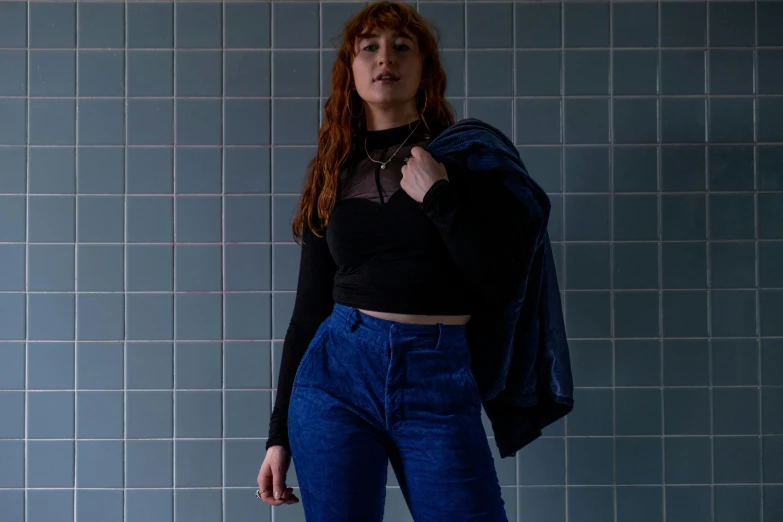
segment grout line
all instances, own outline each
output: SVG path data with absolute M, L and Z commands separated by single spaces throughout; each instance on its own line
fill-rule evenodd
M 75 52 L 74 71 L 76 100 L 74 104 L 74 140 L 75 145 L 74 162 L 74 206 L 75 210 L 74 219 L 74 236 L 75 240 L 74 251 L 74 291 L 79 290 L 79 180 L 79 146 L 80 142 L 79 135 L 80 126 L 79 109 L 80 102 L 78 97 L 80 93 L 79 82 L 79 60 L 81 52 Z M 73 374 L 75 391 L 73 396 L 74 410 L 73 416 L 74 420 L 73 467 L 73 514 L 74 520 L 78 520 L 77 500 L 78 472 L 78 455 L 79 451 L 78 436 L 78 405 L 79 401 L 78 384 L 79 324 L 79 312 L 80 304 L 75 291 L 73 296 L 74 310 Z M 76 47 L 78 50 L 80 38 L 78 21 L 80 2 L 76 1 L 74 6 L 75 16 L 75 29 Z
M 127 484 L 128 457 L 127 452 L 127 427 L 128 397 L 127 378 L 128 356 L 127 350 L 128 330 L 128 249 L 127 245 L 128 221 L 128 110 L 128 33 L 127 29 L 128 11 L 128 1 L 123 1 L 123 9 L 124 46 L 123 53 L 123 84 L 124 106 L 124 143 L 123 160 L 124 164 L 123 175 L 124 190 L 123 195 L 123 211 L 124 215 L 123 232 L 123 282 L 124 300 L 123 360 L 123 442 L 122 446 L 123 456 L 123 485 Z M 123 491 L 122 498 L 123 521 L 127 519 L 127 493 Z
M 559 54 L 559 93 L 558 97 L 559 111 L 558 117 L 559 129 L 559 141 L 558 145 L 560 165 L 560 189 L 565 194 L 566 189 L 565 164 L 565 104 L 564 100 L 565 86 L 565 18 L 566 2 L 562 1 L 559 4 L 560 43 Z M 560 252 L 561 264 L 561 278 L 563 285 L 561 292 L 561 303 L 564 321 L 567 326 L 567 310 L 568 288 L 567 271 L 566 216 L 566 196 L 562 195 L 561 200 L 561 237 L 564 242 Z M 563 421 L 564 461 L 565 465 L 564 480 L 564 522 L 570 522 L 570 513 L 569 457 L 569 419 L 567 415 Z
M 662 4 L 658 1 L 657 8 L 656 75 L 656 91 L 657 135 L 658 143 L 656 147 L 657 231 L 658 307 L 658 318 L 659 338 L 658 342 L 659 358 L 659 375 L 661 411 L 660 415 L 661 429 L 661 472 L 662 522 L 667 522 L 666 451 L 665 404 L 664 369 L 664 351 L 663 276 L 663 245 L 662 212 L 662 136 L 663 129 L 662 120 L 662 101 L 661 97 L 662 73 Z
M 177 202 L 178 198 L 177 171 L 177 157 L 176 150 L 172 150 L 172 174 L 173 178 L 172 207 L 172 235 L 173 239 L 172 256 L 173 261 L 172 278 L 172 287 L 174 291 L 172 295 L 172 391 L 172 487 L 171 491 L 172 509 L 172 520 L 177 520 L 176 496 L 177 476 L 176 470 L 177 444 L 176 414 L 177 410 L 177 391 L 176 368 L 178 343 L 177 342 L 177 301 L 176 297 L 177 283 L 177 260 L 178 256 L 177 239 Z M 177 115 L 178 111 L 177 90 L 177 22 L 179 11 L 177 4 L 172 4 L 172 33 L 173 45 L 172 68 L 172 88 L 173 92 L 172 115 L 172 135 L 173 146 L 177 145 Z
M 225 292 L 226 286 L 226 246 L 225 242 L 226 232 L 225 227 L 226 219 L 225 215 L 226 203 L 225 188 L 226 164 L 225 147 L 226 139 L 225 124 L 226 64 L 226 2 L 221 1 L 221 41 L 223 49 L 221 51 L 221 92 L 222 96 L 221 105 L 221 145 L 220 150 L 221 172 L 220 176 L 221 190 L 221 293 L 222 315 L 221 328 L 222 332 L 221 339 L 221 422 L 221 490 L 220 496 L 222 521 L 227 519 L 226 482 L 226 443 L 225 439 L 226 429 L 226 380 L 225 376 L 226 360 L 226 346 L 224 341 L 226 337 L 226 296 Z
M 511 111 L 511 128 L 512 132 L 511 139 L 514 144 L 517 142 L 517 111 L 516 107 L 517 81 L 517 45 L 516 30 L 517 2 L 511 4 L 512 9 L 511 20 L 512 44 L 512 90 Z M 520 473 L 520 463 L 521 455 L 519 451 L 514 455 L 515 481 L 515 491 L 516 511 L 515 516 L 516 522 L 523 522 L 520 507 L 521 502 Z M 467 57 L 467 44 L 465 52 Z M 467 81 L 467 74 L 464 80 Z M 467 24 L 467 18 L 464 23 Z
M 26 88 L 27 100 L 25 110 L 25 167 L 26 171 L 25 188 L 25 294 L 24 302 L 25 310 L 24 318 L 25 340 L 24 351 L 25 357 L 24 428 L 24 462 L 23 466 L 24 498 L 23 514 L 24 522 L 29 522 L 29 396 L 29 363 L 29 331 L 30 327 L 29 320 L 29 279 L 30 265 L 29 261 L 30 247 L 30 170 L 30 126 L 29 122 L 31 81 L 30 68 L 30 29 L 31 5 L 29 1 L 26 6 L 26 42 L 27 46 L 26 55 Z
M 270 288 L 274 288 L 274 236 L 273 238 L 275 209 L 274 186 L 274 169 L 275 163 L 274 159 L 275 131 L 274 119 L 275 115 L 275 104 L 271 98 L 269 103 L 270 123 L 270 152 L 269 156 L 270 188 L 269 204 L 270 242 L 269 254 L 270 258 Z M 271 95 L 275 94 L 274 86 L 275 42 L 275 22 L 276 2 L 269 2 L 269 38 L 270 48 L 269 89 Z M 270 294 L 269 303 L 270 337 L 274 337 L 274 299 Z M 276 515 L 277 509 L 273 506 L 269 506 L 270 520 L 276 522 Z M 270 361 L 272 372 L 274 370 L 273 344 L 270 340 Z M 273 396 L 276 396 L 276 392 L 272 392 L 269 397 L 270 405 L 270 414 L 274 407 Z M 290 478 L 286 476 L 286 486 L 290 482 Z M 319 28 L 322 21 L 319 17 Z M 319 48 L 321 46 L 319 35 Z M 292 464 L 289 469 L 293 468 Z
M 616 356 L 616 324 L 614 280 L 614 256 L 615 252 L 614 233 L 615 208 L 614 179 L 614 144 L 615 140 L 614 117 L 614 87 L 613 83 L 614 71 L 614 33 L 613 29 L 614 15 L 614 6 L 610 3 L 605 5 L 609 12 L 609 51 L 608 86 L 609 90 L 608 109 L 608 126 L 609 142 L 608 146 L 609 162 L 609 221 L 610 225 L 609 236 L 609 301 L 612 368 L 611 367 L 612 385 L 611 397 L 612 401 L 612 449 L 613 483 L 612 487 L 613 499 L 613 520 L 618 521 L 617 459 L 617 411 L 616 370 L 615 366 Z

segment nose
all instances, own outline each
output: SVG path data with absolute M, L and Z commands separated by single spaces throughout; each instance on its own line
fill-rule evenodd
M 386 47 L 382 47 L 384 48 L 380 49 L 377 55 L 378 59 L 378 65 L 390 65 L 394 63 L 394 51 Z

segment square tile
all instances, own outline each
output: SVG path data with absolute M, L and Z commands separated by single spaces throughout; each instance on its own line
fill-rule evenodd
M 27 47 L 27 2 L 3 2 L 0 6 L 0 47 L 7 48 L 23 48 Z
M 222 190 L 222 163 L 221 150 L 217 148 L 176 148 L 176 184 L 175 191 L 179 194 L 220 194 Z
M 758 91 L 763 94 L 783 94 L 783 73 L 781 73 L 781 67 L 783 67 L 783 53 L 781 50 L 766 49 L 758 51 L 758 72 L 759 80 Z
M 138 196 L 129 198 L 127 202 L 127 241 L 134 243 L 164 243 L 173 241 L 173 201 L 171 197 Z
M 609 142 L 609 108 L 608 99 L 566 99 L 564 103 L 564 120 L 565 142 L 571 144 L 584 144 L 605 143 Z
M 704 192 L 706 188 L 706 161 L 705 146 L 700 146 L 677 145 L 661 147 L 661 186 L 663 192 Z
M 624 243 L 615 243 L 614 248 L 614 289 L 654 289 L 658 287 L 658 246 L 650 243 Z
M 466 13 L 467 35 L 467 44 L 470 49 L 491 48 L 509 48 L 513 46 L 513 6 L 511 2 L 496 2 L 498 3 L 468 4 Z
M 124 510 L 123 503 L 123 490 L 78 490 L 76 496 L 76 515 L 81 522 L 101 522 L 106 517 L 112 517 L 112 519 L 122 519 Z
M 677 50 L 662 50 L 661 55 L 661 94 L 703 94 L 705 90 L 705 51 Z
M 661 45 L 665 47 L 702 47 L 706 45 L 706 28 L 707 16 L 705 3 L 692 2 L 661 4 L 661 18 L 660 23 Z
M 759 409 L 758 390 L 753 388 L 718 388 L 713 390 L 713 433 L 720 435 L 754 435 L 759 433 Z M 755 477 L 753 481 L 757 482 L 759 477 Z
M 710 46 L 754 46 L 754 41 L 755 16 L 753 3 L 735 2 L 720 2 L 709 5 Z
M 710 439 L 706 437 L 689 437 L 685 438 L 674 438 L 666 439 L 665 450 L 665 481 L 669 484 L 702 484 L 710 481 L 711 468 L 710 453 Z
M 173 436 L 173 401 L 171 392 L 157 391 L 138 391 L 126 393 L 126 415 L 125 434 L 126 438 L 169 438 Z M 130 441 L 126 450 L 128 455 L 127 486 L 132 487 L 131 482 L 132 467 L 130 466 L 131 446 Z M 156 454 L 167 451 L 167 447 L 155 446 L 146 446 L 146 448 L 155 450 Z M 156 484 L 164 485 L 171 482 L 164 477 L 162 481 Z M 171 469 L 170 463 L 166 468 Z M 143 449 L 145 446 L 136 446 Z M 150 477 L 144 477 L 149 481 Z
M 223 70 L 222 55 L 221 51 L 181 51 L 176 54 L 176 88 L 177 96 L 186 97 L 218 97 L 222 95 Z
M 27 520 L 30 522 L 67 522 L 72 519 L 72 514 L 74 510 L 74 491 L 61 490 L 49 491 L 34 491 L 28 492 L 28 501 Z
M 642 50 L 618 50 L 613 52 L 613 72 L 612 87 L 614 95 L 633 95 L 656 94 L 658 87 L 658 52 Z
M 79 212 L 77 223 L 78 241 L 83 242 L 124 242 L 124 202 L 121 196 L 78 196 Z
M 274 28 L 273 34 L 274 40 L 273 44 L 275 48 L 285 49 L 290 48 L 319 48 L 318 36 L 319 32 L 319 6 L 317 2 L 298 2 L 294 3 L 272 3 L 273 12 L 272 21 Z
M 80 99 L 78 108 L 79 114 L 79 133 L 78 137 L 80 145 L 125 145 L 125 105 L 123 100 L 112 100 Z
M 173 53 L 169 51 L 140 51 L 128 50 L 127 55 L 127 96 L 142 97 L 154 96 L 167 97 L 173 95 Z
M 515 95 L 520 96 L 556 96 L 561 94 L 561 51 L 516 51 L 515 56 L 516 62 L 515 71 L 516 77 L 515 82 Z
M 729 520 L 735 517 L 739 516 L 745 519 L 751 519 L 758 516 L 761 511 L 761 492 L 759 487 L 755 486 L 718 486 L 715 491 L 715 512 L 717 521 Z
M 273 248 L 274 286 L 274 290 L 295 291 L 298 283 L 298 279 L 300 267 L 300 258 L 301 250 L 298 245 L 280 244 L 275 244 Z
M 439 45 L 441 49 L 462 49 L 465 45 L 464 37 L 465 31 L 465 13 L 464 6 L 457 3 L 420 2 L 418 6 L 419 14 L 436 27 L 439 37 Z M 358 10 L 358 6 L 347 4 L 342 4 L 339 9 L 333 8 L 328 11 L 325 4 L 322 15 L 322 46 L 326 47 L 330 45 L 333 38 L 338 38 L 342 25 L 349 15 Z M 334 19 L 330 19 L 329 30 L 325 27 L 327 13 L 335 13 Z
M 516 142 L 520 144 L 559 144 L 561 140 L 561 113 L 560 100 L 538 99 L 529 100 L 519 99 L 516 103 Z
M 75 145 L 76 105 L 75 100 L 54 99 L 30 99 L 29 104 L 29 133 L 31 145 Z
M 89 389 L 96 390 L 106 390 L 110 389 L 121 390 L 124 385 L 124 346 L 122 342 L 113 342 L 109 343 L 78 343 L 76 351 L 77 381 L 77 388 L 81 390 Z
M 755 335 L 756 329 L 756 291 L 722 290 L 712 291 L 711 298 L 711 308 L 713 329 L 712 334 L 717 337 L 742 337 Z
M 658 43 L 658 7 L 656 3 L 650 2 L 642 3 L 617 3 L 611 5 L 612 13 L 612 43 L 614 47 L 655 47 Z
M 272 92 L 274 97 L 317 97 L 319 93 L 319 56 L 317 51 L 275 51 L 273 60 L 274 66 Z
M 275 145 L 312 145 L 317 132 L 319 119 L 318 102 L 314 100 L 298 100 L 276 99 L 271 103 L 274 103 L 274 118 L 272 122 L 272 133 Z M 242 109 L 243 104 L 251 102 L 233 102 L 232 107 L 232 113 L 229 118 L 227 105 L 227 130 L 226 141 L 231 144 L 264 144 L 269 143 L 269 137 L 268 128 L 257 125 L 253 128 L 245 128 L 243 132 L 240 128 L 248 126 L 246 121 L 239 125 L 237 112 Z M 268 109 L 268 105 L 256 102 L 254 107 L 246 107 L 254 113 L 259 111 L 262 116 Z M 239 136 L 240 132 L 246 137 L 242 140 Z
M 173 100 L 149 100 L 129 99 L 127 103 L 127 145 L 173 145 Z
M 269 145 L 271 137 L 270 130 L 270 100 L 226 100 L 224 111 L 224 145 Z M 282 100 L 275 100 L 279 107 L 287 117 L 287 124 L 294 128 L 294 132 L 307 132 L 291 121 L 297 121 L 301 118 L 306 118 L 308 124 L 317 123 L 318 113 L 314 111 L 308 118 L 296 103 L 308 105 L 309 100 L 290 100 L 284 105 Z M 278 140 L 278 144 L 283 144 L 282 140 Z M 292 136 L 288 136 L 289 140 L 293 140 Z
M 763 475 L 762 480 L 766 482 L 771 482 L 779 480 L 781 468 L 779 464 L 783 455 L 783 447 L 781 447 L 783 442 L 783 437 L 762 437 L 763 457 L 762 455 Z
M 35 407 L 32 412 L 33 416 L 31 419 L 40 424 L 40 410 L 42 406 L 39 401 L 35 400 L 31 402 L 26 399 L 25 392 L 21 391 L 17 392 L 0 391 L 0 413 L 2 413 L 4 423 L 0 430 L 0 439 L 14 438 L 21 439 L 25 439 L 25 429 L 26 403 L 29 403 Z M 25 374 L 22 368 L 22 376 Z
M 30 69 L 29 73 L 30 81 L 29 91 L 31 96 L 46 97 L 73 97 L 76 92 L 76 53 L 72 51 L 30 51 L 29 56 Z
M 77 168 L 77 191 L 82 194 L 123 194 L 125 190 L 125 149 L 120 147 L 102 147 L 98 148 L 88 147 L 80 147 Z
M 564 47 L 608 47 L 610 40 L 610 31 L 609 24 L 610 20 L 609 3 L 584 4 L 574 3 L 566 3 L 564 7 Z
M 549 193 L 562 191 L 563 180 L 561 178 L 561 154 L 559 148 L 555 147 L 522 147 L 518 149 L 528 171 L 533 178 L 545 191 Z
M 664 386 L 707 386 L 709 382 L 709 347 L 705 341 L 697 340 L 665 340 L 663 357 L 664 363 Z M 693 392 L 698 394 L 693 397 L 699 401 L 704 400 L 700 392 Z
M 295 293 L 276 293 L 272 295 L 273 301 L 272 305 L 273 307 L 272 316 L 274 320 L 272 323 L 272 331 L 271 335 L 262 336 L 264 338 L 274 338 L 279 339 L 284 337 L 289 324 L 288 318 L 292 317 L 293 313 L 295 297 Z M 267 304 L 263 301 L 262 305 Z
M 707 265 L 706 242 L 665 242 L 661 244 L 662 252 L 662 287 L 666 289 L 707 288 Z
M 533 488 L 520 488 L 518 496 L 520 505 L 524 507 L 525 513 L 533 517 L 537 520 L 549 522 L 565 522 L 566 518 L 566 514 L 565 487 L 535 487 Z
M 610 337 L 610 301 L 608 292 L 591 291 L 589 292 L 568 292 L 566 301 L 567 319 L 567 330 L 570 336 L 578 338 L 605 338 Z
M 778 336 L 782 330 L 780 324 L 775 318 L 780 316 L 780 311 L 783 307 L 783 292 L 772 290 L 762 290 L 760 296 L 760 310 L 761 336 Z
M 128 342 L 126 349 L 126 388 L 130 390 L 135 389 L 173 389 L 173 347 L 171 343 L 138 343 Z
M 778 268 L 783 265 L 783 243 L 762 241 L 764 242 L 759 242 L 759 279 L 761 287 L 778 287 L 783 286 L 783 274 Z M 752 287 L 752 284 L 744 284 L 745 287 Z M 747 283 L 747 281 L 742 282 Z
M 7 488 L 23 488 L 25 483 L 24 475 L 25 473 L 25 444 L 23 440 L 15 441 L 4 441 L 0 440 L 0 455 L 6 465 L 0 473 L 0 487 Z
M 148 294 L 129 294 L 127 298 L 126 323 L 126 339 L 131 340 L 166 340 L 173 339 L 173 299 L 171 295 Z
M 175 250 L 176 265 L 175 270 L 176 291 L 192 292 L 197 291 L 222 291 L 222 249 L 220 245 L 176 245 Z
M 76 189 L 75 156 L 75 148 L 71 147 L 58 148 L 32 148 L 28 150 L 28 190 L 30 194 L 74 194 Z
M 614 174 L 613 179 L 615 192 L 656 192 L 658 183 L 657 178 L 658 152 L 655 146 L 632 146 L 630 147 L 617 147 L 613 149 Z
M 42 2 L 29 5 L 29 40 L 31 48 L 76 48 L 76 5 L 71 3 Z
M 617 499 L 618 513 L 617 522 L 657 522 L 663 519 L 663 488 L 659 486 L 634 486 L 630 487 L 618 487 L 616 492 Z
M 222 105 L 220 100 L 206 100 L 178 99 L 176 113 L 176 140 L 178 145 L 220 145 L 222 141 Z
M 27 487 L 34 488 L 74 488 L 74 441 L 34 441 L 27 442 Z
M 175 420 L 175 437 L 182 438 L 219 438 L 223 437 L 222 428 L 222 391 L 179 391 L 175 392 L 177 408 L 177 414 Z
M 202 3 L 196 2 L 176 3 L 176 44 L 178 48 L 222 48 L 222 4 L 215 2 Z
M 755 238 L 754 221 L 754 196 L 749 194 L 711 194 L 709 198 L 710 206 L 710 236 L 714 239 L 751 239 Z
M 27 379 L 28 389 L 51 390 L 74 389 L 74 348 L 72 343 L 35 343 L 28 346 Z
M 759 348 L 757 340 L 731 339 L 713 339 L 711 344 L 712 372 L 712 382 L 714 386 L 753 386 L 758 385 L 759 379 L 758 373 L 759 363 Z
M 780 33 L 780 29 L 783 18 L 783 8 L 775 2 L 762 2 L 758 7 L 758 12 L 757 16 L 758 22 L 758 34 L 757 41 L 759 46 L 773 46 L 783 44 L 783 37 Z
M 124 434 L 124 399 L 122 391 L 104 391 L 96 392 L 77 392 L 78 415 L 77 422 L 77 438 L 84 439 L 122 439 Z M 120 462 L 122 458 L 122 448 L 120 444 Z M 121 482 L 121 471 L 117 480 Z
M 25 222 L 26 224 L 26 202 L 24 196 L 0 196 L 0 218 L 2 218 L 4 223 L 8 223 L 8 230 L 0 231 L 0 241 L 22 242 L 26 241 Z
M 661 386 L 661 343 L 657 340 L 618 340 L 615 344 L 615 385 L 620 386 Z
M 75 198 L 71 196 L 36 196 L 28 198 L 28 213 L 29 217 L 28 228 L 28 240 L 32 242 L 75 242 Z
M 0 294 L 0 306 L 4 315 L 0 316 L 0 340 L 21 340 L 25 339 L 25 322 L 26 318 L 25 297 L 22 293 L 16 294 Z
M 223 151 L 224 157 L 224 194 L 267 194 L 271 193 L 270 148 L 245 148 L 225 147 Z M 278 152 L 283 149 L 274 149 Z
M 568 240 L 600 241 L 609 239 L 610 220 L 609 209 L 609 196 L 597 195 L 568 195 L 566 199 L 566 232 Z
M 269 419 L 271 411 L 271 391 L 225 391 L 225 437 L 243 437 L 250 438 L 257 437 L 259 433 L 267 433 L 269 429 Z M 247 415 L 249 411 L 256 412 L 252 415 Z
M 712 520 L 712 501 L 711 488 L 707 486 L 687 486 L 683 487 L 667 486 L 665 490 L 666 492 L 666 520 L 670 522 L 708 522 Z
M 169 2 L 159 3 L 135 3 L 127 5 L 127 48 L 172 48 L 174 43 L 173 34 L 174 23 L 173 12 L 173 4 Z
M 258 460 L 263 458 L 265 452 L 263 440 L 226 440 L 224 443 L 225 465 L 225 473 L 224 482 L 227 487 L 246 487 L 247 481 L 246 477 L 249 472 L 252 475 L 257 474 L 257 470 L 253 470 L 252 459 Z M 287 484 L 291 487 L 295 485 L 293 476 L 294 466 L 292 465 L 287 476 Z M 227 489 L 226 493 L 244 490 L 231 490 Z M 265 518 L 264 521 L 270 521 L 272 518 Z M 258 517 L 258 513 L 254 512 L 254 517 Z M 236 502 L 231 503 L 236 509 Z M 252 499 L 252 490 L 250 490 Z M 255 467 L 258 467 L 257 462 Z M 234 498 L 235 501 L 239 499 Z
M 226 29 L 225 44 L 227 48 L 269 48 L 271 44 L 271 3 L 258 3 L 226 2 L 225 7 L 225 19 L 224 24 Z
M 74 245 L 40 245 L 30 244 L 28 248 L 28 275 L 28 290 L 35 292 L 74 292 L 75 270 Z
M 135 147 L 127 149 L 127 194 L 173 194 L 173 152 L 171 148 L 140 148 Z
M 752 94 L 754 89 L 753 50 L 722 50 L 714 49 L 709 51 L 710 83 L 710 94 Z M 765 69 L 760 66 L 760 71 Z M 762 81 L 759 86 L 764 86 Z
M 754 182 L 754 151 L 752 146 L 723 146 L 717 145 L 709 147 L 709 187 L 711 191 L 740 191 L 753 190 Z
M 225 58 L 225 97 L 266 97 L 271 95 L 271 53 L 267 51 L 225 51 Z M 286 57 L 294 53 L 285 53 Z M 319 69 L 315 67 L 315 75 Z
M 565 483 L 565 449 L 564 438 L 541 438 L 536 441 L 529 449 L 518 454 L 517 461 L 517 466 L 520 478 L 520 485 L 561 485 Z
M 173 247 L 169 245 L 136 245 L 130 244 L 126 246 L 127 270 L 127 291 L 173 291 Z
M 582 289 L 609 289 L 610 283 L 610 251 L 609 244 L 594 243 L 584 244 L 566 244 L 565 250 L 566 268 L 566 286 L 569 290 Z
M 272 312 L 271 295 L 267 293 L 243 293 L 226 295 L 226 313 L 225 338 L 233 340 L 268 340 L 272 338 L 272 326 L 271 322 Z M 291 318 L 289 313 L 287 317 Z
M 561 48 L 561 3 L 522 3 L 516 5 L 515 14 L 516 48 Z
M 175 311 L 176 315 L 175 322 L 175 339 L 180 340 L 218 340 L 223 338 L 223 309 L 222 296 L 218 294 L 175 294 Z
M 177 488 L 188 487 L 220 487 L 222 483 L 222 441 L 175 441 L 177 457 L 175 464 L 176 469 L 175 478 Z
M 615 448 L 617 464 L 616 479 L 618 484 L 638 485 L 647 484 L 658 484 L 662 482 L 663 476 L 663 440 L 659 437 L 651 438 L 642 437 L 638 438 L 617 438 Z
M 89 3 L 79 6 L 78 13 L 78 22 L 79 48 L 122 48 L 125 44 L 125 12 L 124 5 L 105 2 L 107 3 Z
M 3 76 L 0 80 L 0 96 L 26 96 L 27 92 L 27 52 L 20 50 L 4 50 L 0 52 L 0 67 L 4 72 Z
M 274 205 L 273 209 L 274 215 L 274 227 L 272 231 L 272 240 L 277 242 L 282 241 L 291 241 L 292 232 L 291 227 L 298 203 L 298 197 L 276 196 L 273 200 Z
M 663 333 L 665 337 L 703 337 L 707 335 L 707 298 L 706 291 L 670 291 L 663 294 Z
M 118 340 L 124 338 L 124 297 L 119 294 L 79 294 L 77 299 L 78 331 L 78 340 Z
M 272 384 L 271 353 L 270 342 L 242 342 L 240 343 L 226 343 L 224 350 L 225 365 L 224 370 L 224 385 L 226 389 L 271 388 Z
M 667 240 L 706 240 L 706 203 L 704 195 L 666 195 L 661 196 L 661 207 L 662 239 Z
M 513 90 L 514 52 L 510 51 L 501 51 L 468 51 L 467 58 L 467 69 L 469 73 L 467 81 L 467 96 L 512 96 Z
M 610 56 L 609 51 L 581 51 L 569 50 L 564 52 L 564 95 L 607 95 L 609 91 L 609 68 Z M 575 4 L 566 4 L 570 6 Z
M 173 490 L 169 489 L 161 490 L 130 490 L 125 492 L 125 500 L 126 522 L 148 522 L 154 520 L 164 521 L 173 519 Z
M 0 193 L 5 194 L 25 194 L 27 191 L 26 168 L 26 149 L 21 147 L 4 147 L 0 149 L 0 170 L 4 171 L 4 176 L 0 180 Z
M 158 440 L 147 440 L 143 441 L 127 440 L 125 449 L 126 453 L 125 488 L 153 488 L 170 487 L 173 482 L 173 448 L 172 441 Z
M 658 106 L 656 98 L 648 99 L 615 99 L 613 103 L 613 136 L 616 143 L 652 144 L 658 141 L 657 133 L 658 121 Z
M 783 405 L 783 391 L 779 388 L 762 388 L 762 405 L 763 433 L 770 434 L 776 434 L 783 433 L 783 424 L 780 418 L 774 413 L 780 410 L 781 405 Z
M 480 119 L 494 126 L 502 133 L 510 138 L 513 134 L 513 112 L 511 99 L 499 99 L 467 99 L 467 106 L 468 113 L 471 117 Z
M 614 335 L 623 338 L 636 338 L 655 337 L 659 336 L 659 322 L 658 318 L 659 304 L 659 296 L 656 292 L 631 291 L 616 294 L 614 302 L 614 312 L 615 318 Z
M 271 269 L 272 261 L 269 245 L 231 245 L 225 245 L 225 291 L 266 291 L 271 290 Z M 295 261 L 286 257 L 285 262 L 282 266 L 275 264 L 276 273 L 278 268 L 286 274 L 292 264 L 298 265 L 298 256 Z M 275 254 L 279 249 L 283 249 L 289 245 L 275 245 Z
M 0 291 L 24 291 L 26 278 L 25 272 L 26 262 L 25 245 L 19 245 L 9 244 L 7 245 L 0 245 L 0 264 L 4 269 L 0 276 Z
M 176 522 L 183 521 L 196 520 L 200 517 L 212 520 L 222 520 L 223 513 L 222 500 L 223 496 L 221 490 L 216 489 L 212 490 L 182 489 L 175 490 Z
M 568 483 L 572 485 L 589 485 L 614 484 L 613 459 L 613 442 L 611 438 L 575 438 L 570 440 L 567 446 L 567 457 L 569 464 L 567 469 Z
M 592 487 L 588 488 L 580 487 L 569 487 L 568 515 L 569 519 L 575 521 L 580 520 L 580 515 L 590 513 L 583 520 L 593 522 L 597 522 L 601 520 L 607 520 L 607 517 L 611 517 L 614 510 L 613 487 Z
M 268 196 L 226 196 L 225 201 L 225 242 L 270 242 L 270 200 Z
M 307 171 L 309 167 L 309 164 L 315 155 L 316 151 L 315 147 L 285 147 L 283 148 L 274 148 L 272 157 L 275 167 L 273 174 L 274 192 L 277 194 L 300 194 L 303 189 Z
M 754 104 L 752 99 L 742 98 L 713 98 L 709 100 L 710 112 L 710 125 L 709 129 L 710 141 L 715 142 L 754 142 Z
M 783 232 L 779 226 L 780 220 L 783 213 L 783 195 L 771 193 L 772 194 L 758 194 L 758 204 L 759 238 L 764 239 L 779 239 L 783 238 Z
M 12 520 L 24 520 L 24 497 L 25 499 L 24 490 L 4 490 L 0 491 L 0 507 L 2 507 L 3 512 Z
M 25 388 L 25 345 L 22 343 L 16 343 L 2 342 L 0 345 L 0 371 L 0 387 L 4 390 L 21 390 Z
M 24 99 L 4 99 L 0 98 L 0 145 L 23 145 L 27 143 L 26 132 L 27 101 Z
M 612 435 L 614 400 L 612 391 L 604 389 L 580 389 L 575 392 L 584 407 L 579 411 L 574 410 L 573 415 L 569 416 L 569 421 L 567 428 L 569 436 L 608 436 Z
M 200 342 L 196 343 L 180 342 L 176 344 L 175 355 L 175 372 L 176 376 L 175 387 L 179 389 L 219 389 L 223 388 L 222 369 L 223 352 L 221 343 L 208 343 Z
M 657 197 L 653 195 L 615 195 L 613 199 L 614 211 L 613 236 L 614 240 L 628 241 L 657 240 L 659 236 L 658 225 L 658 204 Z M 579 215 L 574 218 L 576 226 L 585 226 L 578 222 Z
M 220 242 L 222 233 L 221 226 L 221 198 L 217 196 L 178 196 L 176 202 L 176 223 L 175 236 L 177 242 Z

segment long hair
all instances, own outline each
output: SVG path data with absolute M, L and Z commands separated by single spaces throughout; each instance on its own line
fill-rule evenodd
M 339 172 L 350 153 L 354 135 L 364 127 L 363 112 L 359 109 L 361 100 L 351 94 L 354 83 L 352 72 L 352 63 L 355 56 L 355 44 L 360 34 L 372 30 L 406 30 L 416 39 L 422 59 L 422 86 L 417 94 L 417 109 L 422 122 L 430 129 L 443 130 L 454 123 L 453 111 L 445 98 L 446 76 L 439 57 L 437 40 L 427 23 L 414 8 L 404 3 L 381 1 L 367 6 L 347 21 L 341 33 L 341 43 L 331 73 L 331 91 L 324 108 L 323 122 L 319 130 L 316 156 L 311 160 L 297 211 L 292 226 L 294 237 L 300 241 L 305 227 L 310 228 L 317 236 L 325 228 L 336 201 Z

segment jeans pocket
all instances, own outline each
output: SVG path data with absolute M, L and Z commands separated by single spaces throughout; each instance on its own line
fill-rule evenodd
M 328 320 L 327 318 L 320 326 L 307 348 L 297 368 L 292 385 L 292 391 L 301 386 L 301 380 L 306 379 L 307 371 L 307 367 L 313 357 L 315 352 L 321 350 L 325 337 L 329 329 Z

